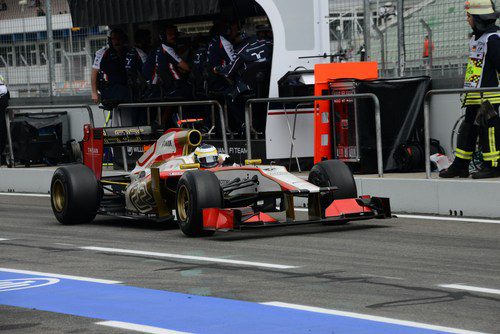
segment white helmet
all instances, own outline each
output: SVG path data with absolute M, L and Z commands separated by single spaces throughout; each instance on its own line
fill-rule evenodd
M 219 157 L 217 149 L 212 145 L 207 144 L 203 144 L 195 149 L 194 154 L 195 163 L 199 163 L 202 168 L 211 168 L 216 167 L 219 163 Z
M 488 15 L 495 14 L 495 7 L 494 3 L 490 0 L 469 0 L 465 2 L 465 8 L 467 12 L 468 13 L 472 15 Z

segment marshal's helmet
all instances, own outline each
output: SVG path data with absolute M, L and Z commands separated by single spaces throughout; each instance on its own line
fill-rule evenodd
M 212 145 L 204 144 L 196 148 L 194 152 L 194 158 L 196 163 L 199 163 L 202 168 L 211 168 L 216 167 L 219 163 L 219 157 L 217 149 Z
M 484 20 L 496 19 L 498 17 L 498 13 L 496 12 L 495 3 L 491 0 L 469 0 L 465 2 L 465 9 L 467 13 L 471 15 L 475 15 L 480 16 Z

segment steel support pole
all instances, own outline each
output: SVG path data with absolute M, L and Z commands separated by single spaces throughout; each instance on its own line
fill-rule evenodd
M 386 75 L 385 70 L 386 72 L 386 60 L 385 41 L 385 37 L 383 32 L 379 29 L 377 25 L 374 25 L 373 27 L 375 31 L 378 35 L 380 41 L 381 47 L 381 54 L 382 70 L 384 73 L 384 75 Z
M 53 95 L 54 97 L 53 87 L 55 80 L 55 58 L 54 43 L 52 21 L 52 7 L 51 0 L 46 0 L 46 11 L 45 9 L 46 14 L 47 36 L 47 46 L 48 64 L 49 74 L 48 72 L 49 82 L 49 93 L 51 104 L 53 101 Z
M 369 61 L 371 60 L 371 33 L 372 19 L 372 15 L 370 7 L 370 0 L 364 0 L 364 21 L 363 19 L 364 25 L 363 32 L 364 40 L 366 55 L 366 60 Z
M 273 102 L 286 104 L 287 103 L 309 102 L 339 99 L 349 99 L 347 98 L 357 99 L 361 98 L 370 99 L 374 102 L 376 135 L 377 159 L 377 168 L 379 177 L 383 177 L 383 162 L 381 120 L 380 104 L 377 96 L 371 93 L 359 93 L 361 94 L 341 95 L 310 96 L 294 97 L 272 98 L 256 98 L 247 100 L 245 107 L 245 118 L 246 122 L 245 127 L 247 147 L 247 159 L 252 159 L 251 138 L 251 128 L 249 123 L 250 115 L 253 111 L 252 104 L 261 103 L 268 103 Z
M 400 77 L 404 76 L 405 66 L 405 43 L 404 39 L 405 35 L 404 30 L 404 0 L 397 0 L 397 21 L 398 43 L 398 74 Z

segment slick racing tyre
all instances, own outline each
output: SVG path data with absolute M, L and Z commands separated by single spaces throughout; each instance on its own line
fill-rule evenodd
M 186 172 L 179 180 L 176 193 L 176 205 L 177 219 L 180 229 L 186 236 L 195 237 L 213 235 L 215 231 L 207 231 L 203 230 L 203 217 L 202 210 L 205 208 L 220 208 L 222 205 L 222 194 L 219 180 L 211 171 L 200 170 Z
M 101 198 L 98 182 L 92 170 L 84 165 L 78 164 L 58 168 L 54 174 L 51 183 L 51 203 L 54 214 L 60 223 L 66 225 L 85 223 L 91 222 L 95 217 L 99 208 L 100 196 Z
M 318 163 L 312 168 L 309 174 L 308 182 L 320 187 L 331 187 L 335 186 L 339 189 L 332 193 L 326 194 L 321 196 L 321 207 L 323 211 L 331 204 L 333 200 L 339 199 L 356 198 L 357 196 L 357 190 L 353 175 L 348 166 L 343 162 L 339 160 L 327 160 Z

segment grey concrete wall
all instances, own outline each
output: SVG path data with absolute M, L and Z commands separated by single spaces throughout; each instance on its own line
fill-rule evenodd
M 500 218 L 500 180 L 463 180 L 459 179 L 449 180 L 433 179 L 427 180 L 422 178 L 393 178 L 355 177 L 359 195 L 370 195 L 390 198 L 393 211 L 409 213 L 449 215 L 449 210 L 460 212 L 465 216 L 473 217 Z M 0 168 L 0 192 L 35 193 L 45 194 L 49 193 L 51 180 L 55 167 L 47 168 L 18 168 L 12 169 Z M 296 206 L 302 207 L 307 204 L 307 199 L 296 198 Z M 115 174 L 119 172 L 109 172 Z

